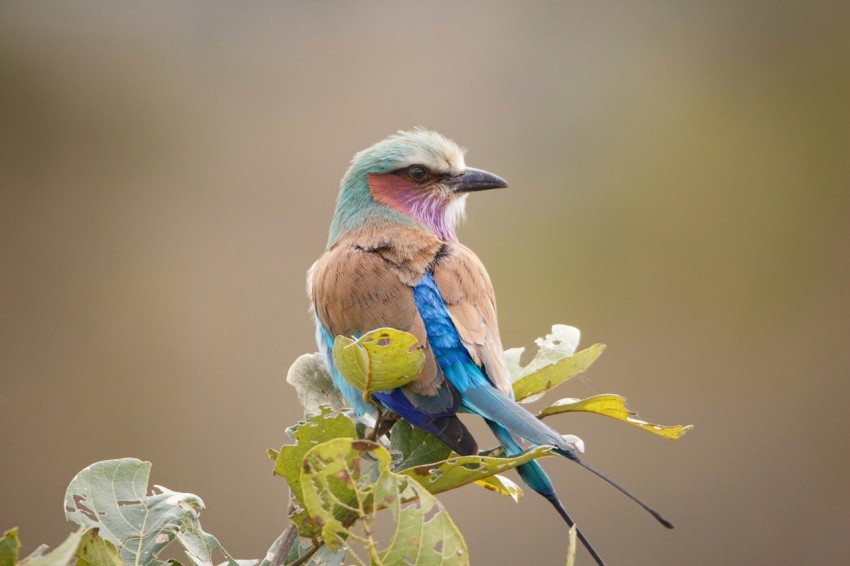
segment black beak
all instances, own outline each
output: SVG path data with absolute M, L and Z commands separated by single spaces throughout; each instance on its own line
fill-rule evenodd
M 455 192 L 468 192 L 499 188 L 507 188 L 508 186 L 505 180 L 491 173 L 482 170 L 471 168 L 467 168 L 464 173 L 458 176 L 448 178 L 442 181 L 443 184 L 449 187 Z

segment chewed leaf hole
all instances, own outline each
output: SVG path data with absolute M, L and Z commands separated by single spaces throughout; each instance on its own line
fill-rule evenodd
M 75 508 L 75 510 L 80 512 L 88 519 L 93 522 L 99 522 L 99 518 L 97 513 L 85 505 L 86 497 L 76 494 L 73 497 Z

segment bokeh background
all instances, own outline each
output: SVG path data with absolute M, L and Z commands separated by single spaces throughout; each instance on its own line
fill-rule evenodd
M 204 497 L 203 524 L 238 557 L 260 557 L 285 524 L 286 490 L 263 452 L 286 441 L 283 430 L 301 415 L 284 373 L 298 354 L 315 350 L 303 286 L 305 271 L 322 250 L 340 178 L 352 154 L 398 129 L 425 124 L 469 147 L 467 162 L 505 176 L 512 189 L 471 196 L 461 239 L 481 255 L 495 283 L 505 346 L 526 345 L 558 321 L 582 328 L 584 345 L 605 341 L 609 350 L 583 379 L 561 386 L 560 397 L 619 392 L 649 421 L 697 425 L 684 439 L 673 443 L 598 416 L 562 416 L 551 423 L 586 440 L 588 461 L 611 474 L 674 520 L 677 529 L 667 532 L 611 488 L 567 461 L 546 462 L 575 517 L 611 564 L 834 564 L 850 562 L 850 459 L 848 455 L 850 334 L 850 5 L 842 2 L 738 2 L 218 3 L 37 3 L 6 0 L 0 8 L 0 529 L 19 525 L 27 552 L 41 542 L 57 545 L 70 530 L 62 511 L 63 490 L 76 472 L 96 460 L 134 455 L 153 462 L 152 482 Z M 547 502 L 530 494 L 518 504 L 474 487 L 441 498 L 467 538 L 474 564 L 562 564 L 567 531 Z

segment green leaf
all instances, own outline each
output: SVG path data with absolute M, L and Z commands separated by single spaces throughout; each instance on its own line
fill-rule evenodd
M 512 349 L 510 357 L 506 354 L 513 381 L 513 387 L 515 399 L 522 402 L 531 402 L 540 398 L 542 394 L 556 386 L 586 371 L 593 362 L 601 355 L 605 348 L 605 344 L 596 344 L 573 355 L 568 354 L 569 349 L 563 349 L 558 341 L 548 340 L 554 335 L 548 335 L 545 341 L 538 340 L 539 351 L 531 363 L 523 367 L 519 366 L 519 358 L 523 349 Z M 560 325 L 554 325 L 553 331 Z
M 355 340 L 342 336 L 337 336 L 334 343 L 333 354 L 337 367 L 343 377 L 360 391 L 365 393 L 385 391 L 406 385 L 418 376 L 425 359 L 422 347 L 414 336 L 408 333 L 390 328 L 382 328 L 370 332 Z
M 588 412 L 603 415 L 629 424 L 665 438 L 674 440 L 679 438 L 693 428 L 693 424 L 685 426 L 679 425 L 667 426 L 651 423 L 635 418 L 636 413 L 629 410 L 625 405 L 626 399 L 618 395 L 612 394 L 602 394 L 583 399 L 566 398 L 557 401 L 550 406 L 544 409 L 538 414 L 538 418 L 543 418 L 547 416 L 569 412 Z
M 420 428 L 413 426 L 406 421 L 400 420 L 393 425 L 390 435 L 390 452 L 399 452 L 400 458 L 393 463 L 393 470 L 398 471 L 421 465 L 433 463 L 444 460 L 450 456 L 451 450 L 441 441 L 429 433 Z
M 202 499 L 192 494 L 174 492 L 156 485 L 157 494 L 147 495 L 151 463 L 131 458 L 96 462 L 76 475 L 68 487 L 65 498 L 66 519 L 87 527 L 99 528 L 99 535 L 114 544 L 119 550 L 123 561 L 132 564 L 159 564 L 155 557 L 177 534 L 187 516 L 196 518 L 203 505 Z
M 17 562 L 20 549 L 20 542 L 18 536 L 18 530 L 16 527 L 6 531 L 0 541 L 0 566 L 14 566 Z
M 524 452 L 518 456 L 510 458 L 499 458 L 483 456 L 459 456 L 434 464 L 419 466 L 400 472 L 414 479 L 427 489 L 430 493 L 434 494 L 450 490 L 494 475 L 516 467 L 534 459 L 552 455 L 553 448 L 549 446 L 539 446 Z
M 322 357 L 318 352 L 313 354 L 305 354 L 296 359 L 288 371 L 286 381 L 295 388 L 305 417 L 322 414 L 322 405 L 330 406 L 333 410 L 338 410 L 348 406 L 342 395 L 335 387 L 333 381 L 324 364 Z
M 124 566 L 118 551 L 113 543 L 99 536 L 99 529 L 93 528 L 85 532 L 79 544 L 76 552 L 77 562 L 77 566 Z
M 390 470 L 391 455 L 377 443 L 363 440 L 335 439 L 311 449 L 305 457 L 302 475 L 305 503 L 309 512 L 322 527 L 322 534 L 325 544 L 333 550 L 347 548 L 351 551 L 350 559 L 363 563 L 353 552 L 353 547 L 362 545 L 368 553 L 370 562 L 374 564 L 411 564 L 415 565 L 468 564 L 467 548 L 458 530 L 438 500 L 409 478 Z M 385 508 L 390 508 L 394 521 L 395 529 L 387 545 L 382 547 L 374 535 L 375 512 Z M 377 467 L 378 477 L 373 484 L 362 469 L 371 462 Z M 411 502 L 403 500 L 403 495 L 409 488 L 416 500 Z M 359 518 L 362 529 L 354 530 L 351 525 Z M 347 520 L 339 520 L 340 515 L 349 515 Z
M 72 534 L 61 544 L 52 551 L 33 558 L 28 557 L 20 563 L 29 566 L 66 566 L 73 558 L 86 531 L 81 529 Z
M 522 498 L 523 493 L 520 487 L 513 481 L 506 477 L 497 474 L 492 476 L 481 479 L 474 482 L 475 484 L 510 498 L 517 502 Z

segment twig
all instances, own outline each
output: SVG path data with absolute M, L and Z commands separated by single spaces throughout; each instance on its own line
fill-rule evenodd
M 300 566 L 306 563 L 324 544 L 323 540 L 322 541 L 314 542 L 314 546 L 313 546 L 303 555 L 293 562 L 286 566 Z
M 377 415 L 375 424 L 372 432 L 368 435 L 367 439 L 373 442 L 377 442 L 378 437 L 378 433 L 380 426 L 383 421 L 385 413 L 377 404 L 373 404 L 376 410 Z

